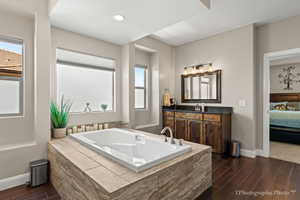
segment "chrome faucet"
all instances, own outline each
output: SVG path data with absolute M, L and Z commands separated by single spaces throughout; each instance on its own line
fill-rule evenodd
M 166 132 L 168 130 L 170 134 L 170 142 L 171 144 L 175 144 L 175 141 L 173 135 L 172 129 L 170 127 L 166 127 L 162 129 L 164 130 L 161 131 L 161 133 L 163 136 Z M 167 142 L 166 138 L 165 141 Z
M 204 112 L 205 112 L 205 104 L 203 102 L 201 105 L 201 111 Z
M 199 104 L 197 103 L 195 106 L 195 111 L 201 111 L 201 108 Z

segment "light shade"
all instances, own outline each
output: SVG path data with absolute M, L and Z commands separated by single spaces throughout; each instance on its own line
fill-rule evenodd
M 213 72 L 213 68 L 212 64 L 209 64 L 208 70 L 209 72 Z

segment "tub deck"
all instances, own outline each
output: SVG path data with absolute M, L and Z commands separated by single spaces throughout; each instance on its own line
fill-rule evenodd
M 193 199 L 198 196 L 212 185 L 211 148 L 203 145 L 186 142 L 192 146 L 192 151 L 184 154 L 174 159 L 162 163 L 142 172 L 138 173 L 124 167 L 85 147 L 69 137 L 63 139 L 51 140 L 48 145 L 48 158 L 50 161 L 50 178 L 53 185 L 63 199 L 82 200 L 108 200 L 112 199 L 127 200 L 147 200 L 170 199 L 174 200 Z M 148 133 L 137 131 L 140 133 L 155 137 L 162 137 Z

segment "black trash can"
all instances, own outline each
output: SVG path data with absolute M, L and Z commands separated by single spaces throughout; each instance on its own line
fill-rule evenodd
M 34 161 L 30 163 L 30 181 L 29 186 L 32 187 L 36 187 L 43 184 L 47 183 L 49 178 L 48 171 L 49 173 L 49 161 L 45 159 L 40 160 Z
M 236 158 L 240 157 L 240 149 L 241 147 L 240 142 L 236 141 L 232 141 L 230 151 L 230 155 L 233 157 L 238 157 Z

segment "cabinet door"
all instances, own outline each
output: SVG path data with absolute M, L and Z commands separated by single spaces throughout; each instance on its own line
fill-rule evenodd
M 176 118 L 175 121 L 175 135 L 174 137 L 178 139 L 186 139 L 188 134 L 186 133 L 188 132 L 187 129 L 187 120 L 183 119 L 180 119 Z
M 205 144 L 205 140 L 203 140 L 202 131 L 202 122 L 200 121 L 196 121 L 190 120 L 192 121 L 188 121 L 188 136 L 189 136 L 188 140 L 192 142 L 197 143 Z
M 164 111 L 163 114 L 163 128 L 166 127 L 170 127 L 174 133 L 175 130 L 175 122 L 174 118 L 175 114 L 174 112 Z
M 221 124 L 218 122 L 213 122 L 205 121 L 204 124 L 203 129 L 205 137 L 206 143 L 206 144 L 211 146 L 213 151 L 214 152 L 219 153 L 223 153 L 222 140 Z

